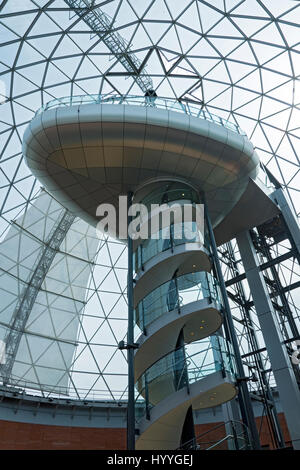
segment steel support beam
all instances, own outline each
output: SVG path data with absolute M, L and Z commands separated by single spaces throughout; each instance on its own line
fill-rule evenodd
M 291 362 L 286 349 L 273 306 L 268 294 L 263 275 L 260 271 L 258 258 L 249 232 L 243 232 L 237 236 L 237 240 L 248 283 L 251 291 L 258 319 L 272 366 L 272 368 L 277 385 L 282 405 L 294 448 L 300 450 L 300 394 Z
M 262 271 L 282 262 L 294 256 L 296 256 L 296 251 L 292 249 L 292 250 L 269 261 L 261 264 L 258 268 Z M 232 285 L 245 279 L 246 279 L 246 277 L 245 273 L 242 273 L 230 279 L 225 282 L 227 288 L 228 287 Z
M 279 207 L 281 211 L 284 220 L 290 235 L 289 239 L 292 245 L 296 252 L 296 256 L 300 264 L 300 232 L 298 223 L 296 215 L 287 198 L 283 189 L 279 188 L 271 194 L 271 198 Z
M 254 354 L 265 352 L 268 350 L 266 349 L 268 348 L 264 347 L 244 354 L 241 357 L 243 358 L 241 359 L 249 357 Z M 299 337 L 295 338 L 294 337 L 283 341 L 284 344 L 289 344 L 297 340 L 299 340 Z
M 222 409 L 223 417 L 225 425 L 226 435 L 233 435 L 235 430 L 241 435 L 243 431 L 243 426 L 240 421 L 240 417 L 238 401 L 234 399 L 222 405 Z M 228 446 L 228 450 L 239 450 L 239 449 L 234 440 L 230 439 L 227 444 Z

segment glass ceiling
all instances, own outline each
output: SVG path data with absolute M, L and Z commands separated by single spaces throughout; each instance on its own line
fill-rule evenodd
M 149 0 L 137 1 L 129 0 L 93 1 L 88 2 L 96 11 L 99 7 L 109 20 L 111 31 L 123 38 L 140 67 L 140 76 L 149 82 L 149 77 L 158 96 L 189 100 L 207 111 L 239 125 L 246 133 L 255 146 L 262 161 L 286 189 L 298 215 L 300 211 L 299 185 L 300 125 L 300 5 L 298 1 L 284 0 Z M 69 7 L 70 2 L 59 0 L 0 0 L 0 153 L 1 157 L 0 178 L 0 204 L 1 210 L 0 233 L 4 246 L 11 235 L 10 228 L 11 220 L 18 219 L 35 205 L 40 186 L 25 165 L 21 152 L 22 136 L 27 125 L 39 108 L 54 99 L 66 96 L 104 94 L 143 95 L 140 83 L 111 51 L 103 31 L 98 34 L 91 30 L 86 21 Z M 127 380 L 125 355 L 117 347 L 118 342 L 125 337 L 127 325 L 126 289 L 127 263 L 125 246 L 113 240 L 104 240 L 98 243 L 96 256 L 86 261 L 90 267 L 84 310 L 77 310 L 79 330 L 74 355 L 68 353 L 68 365 L 65 370 L 70 380 L 70 396 L 109 399 L 125 399 Z M 59 334 L 54 327 L 49 340 L 59 343 Z M 75 232 L 85 238 L 88 230 L 82 226 Z M 42 394 L 52 393 L 37 380 Z M 6 322 L 0 307 L 0 324 Z M 28 355 L 32 352 L 28 341 Z

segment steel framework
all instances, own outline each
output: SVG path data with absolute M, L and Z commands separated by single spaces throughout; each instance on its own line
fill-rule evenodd
M 244 286 L 246 275 L 240 273 L 241 267 L 241 261 L 239 253 L 232 241 L 220 247 L 219 251 L 227 281 L 226 283 L 228 295 L 231 301 L 231 307 L 234 312 L 235 326 L 239 336 L 240 348 L 245 352 L 242 356 L 244 365 L 249 371 L 248 384 L 252 398 L 261 402 L 261 425 L 265 415 L 270 433 L 275 448 L 285 447 L 283 435 L 280 425 L 273 395 L 275 388 L 272 369 L 269 362 L 267 349 L 261 346 L 261 333 L 257 327 L 256 314 L 251 294 L 248 289 L 247 295 Z M 291 356 L 293 352 L 292 343 L 300 338 L 299 333 L 299 309 L 294 302 L 292 295 L 299 286 L 299 282 L 288 283 L 281 271 L 287 259 L 293 265 L 297 264 L 299 254 L 293 238 L 284 219 L 283 213 L 273 219 L 251 230 L 251 236 L 255 247 L 260 259 L 260 268 L 269 291 L 269 295 L 276 313 L 288 354 Z M 294 364 L 293 367 L 296 379 L 299 385 L 299 366 Z
M 133 76 L 138 85 L 144 93 L 153 89 L 153 83 L 151 77 L 147 75 L 144 70 L 143 75 L 140 75 L 145 65 L 137 58 L 135 54 L 131 52 L 129 43 L 117 32 L 113 30 L 113 20 L 106 15 L 99 7 L 95 7 L 95 0 L 65 0 L 69 7 L 76 12 L 91 29 L 96 36 L 97 34 L 107 46 L 111 52 L 119 61 L 123 65 L 127 72 Z

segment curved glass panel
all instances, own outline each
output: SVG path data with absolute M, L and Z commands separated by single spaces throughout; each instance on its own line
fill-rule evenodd
M 180 182 L 169 182 L 171 181 L 162 183 L 156 188 L 148 194 L 142 199 L 141 203 L 145 205 L 150 212 L 151 208 L 151 204 L 160 204 L 158 205 L 174 203 L 182 204 L 195 204 L 200 202 L 198 193 L 192 188 Z
M 144 264 L 159 253 L 173 248 L 178 245 L 191 242 L 196 242 L 204 244 L 204 225 L 199 217 L 200 213 L 195 214 L 199 209 L 200 198 L 198 192 L 190 186 L 178 181 L 164 181 L 148 194 L 140 201 L 147 209 L 151 216 L 151 237 L 142 241 L 137 247 L 133 255 L 133 266 L 136 273 L 143 268 Z M 169 207 L 172 213 L 172 207 L 178 205 L 182 210 L 179 216 L 179 220 L 174 214 L 170 213 L 166 214 L 167 220 L 164 222 L 165 211 L 161 212 L 161 217 L 157 212 L 153 212 L 154 208 L 153 205 L 159 206 L 161 211 L 163 206 Z M 157 230 L 154 219 L 157 218 L 156 223 L 159 230 L 152 234 L 152 220 L 156 230 Z M 183 212 L 187 204 L 189 209 L 188 216 Z
M 162 315 L 166 313 L 195 301 L 201 300 L 205 298 L 210 298 L 221 303 L 221 295 L 217 281 L 211 274 L 202 271 L 189 273 L 172 279 L 152 291 L 138 303 L 135 312 L 135 322 L 142 331 L 151 323 Z
M 191 105 L 190 103 L 173 99 L 160 97 L 152 98 L 141 96 L 132 95 L 122 96 L 115 95 L 111 96 L 92 94 L 90 95 L 69 96 L 52 100 L 40 108 L 36 113 L 36 115 L 41 113 L 44 111 L 62 106 L 80 105 L 89 104 L 124 104 L 140 106 L 149 106 L 182 113 L 193 116 L 198 118 L 207 120 L 216 124 L 227 128 L 234 132 L 238 133 L 242 135 L 246 135 L 237 124 L 230 122 L 223 118 L 202 109 L 202 105 Z
M 196 222 L 193 221 L 182 224 L 174 224 L 159 231 L 156 238 L 150 238 L 143 241 L 137 248 L 133 255 L 133 260 L 134 272 L 137 273 L 143 268 L 144 264 L 158 254 L 183 244 L 188 243 L 198 243 L 202 245 L 208 246 L 208 241 L 198 229 Z
M 136 388 L 137 392 L 136 401 L 138 405 L 136 408 L 137 420 L 141 419 L 144 415 L 149 416 L 151 408 L 159 403 L 173 393 L 198 381 L 213 373 L 220 371 L 229 372 L 234 378 L 236 374 L 235 361 L 231 346 L 222 336 L 214 335 L 209 338 L 173 351 L 160 359 L 141 375 L 136 384 Z M 214 394 L 212 394 L 211 401 L 213 406 Z M 202 347 L 199 351 L 193 352 L 198 347 Z M 142 408 L 140 403 L 145 404 Z

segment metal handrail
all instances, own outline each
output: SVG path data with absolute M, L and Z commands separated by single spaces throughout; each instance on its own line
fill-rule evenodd
M 124 96 L 120 95 L 94 95 L 82 95 L 62 97 L 50 101 L 41 107 L 35 114 L 38 115 L 45 111 L 62 106 L 66 106 L 92 104 L 108 104 L 121 105 L 123 104 L 157 108 L 178 112 L 209 121 L 226 128 L 241 135 L 246 136 L 246 133 L 235 123 L 233 123 L 221 117 L 202 109 L 202 105 L 191 105 L 186 99 L 185 103 L 183 100 L 179 101 L 177 99 L 165 97 L 159 97 L 155 98 L 155 102 L 149 102 L 147 97 L 136 95 L 128 95 Z
M 246 446 L 246 441 L 244 437 L 239 437 L 243 435 L 239 435 L 235 436 L 233 434 L 229 434 L 225 436 L 225 437 L 218 441 L 214 443 L 214 444 L 204 450 L 210 450 L 216 447 L 224 442 L 229 440 L 230 439 L 236 440 L 243 439 L 245 442 L 244 446 L 242 447 L 240 447 L 239 445 L 238 450 L 242 450 L 243 448 L 247 448 Z
M 206 450 L 210 450 L 217 446 L 226 441 L 230 438 L 233 438 L 234 436 L 230 434 L 228 434 L 228 435 L 224 437 L 224 438 L 217 442 L 216 442 L 211 446 L 205 449 Z
M 242 448 L 239 445 L 239 449 L 245 448 L 249 447 L 249 434 L 248 429 L 243 422 L 234 420 L 228 420 L 230 421 L 223 422 L 215 426 L 209 430 L 202 433 L 188 441 L 187 441 L 179 448 L 177 450 L 181 449 L 182 447 L 187 448 L 187 446 L 191 446 L 188 448 L 194 448 L 199 450 L 199 447 L 207 444 L 213 444 L 204 450 L 210 450 L 216 447 L 227 440 L 232 439 L 237 441 L 242 439 L 245 442 Z M 204 436 L 222 427 L 226 427 L 227 424 L 230 424 L 232 427 L 236 425 L 241 426 L 244 430 L 240 433 L 235 435 L 233 434 L 228 434 L 224 437 L 216 442 L 208 441 L 201 442 L 198 444 L 199 439 Z

